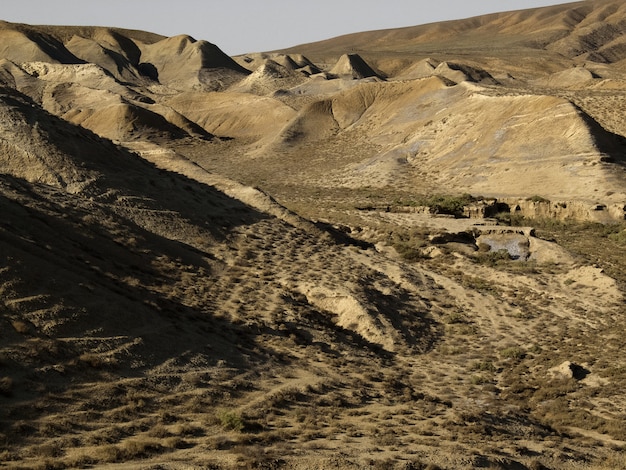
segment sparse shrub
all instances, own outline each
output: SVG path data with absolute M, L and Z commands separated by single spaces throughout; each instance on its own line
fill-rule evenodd
M 88 468 L 93 465 L 97 463 L 97 460 L 92 456 L 83 454 L 68 458 L 70 459 L 65 459 L 65 463 L 68 468 Z
M 482 252 L 480 251 L 473 255 L 473 259 L 476 263 L 484 265 L 491 267 L 495 267 L 503 263 L 510 261 L 511 257 L 508 251 L 504 249 L 500 249 L 502 250 L 494 251 Z
M 224 428 L 228 430 L 232 430 L 241 432 L 244 428 L 244 422 L 240 415 L 234 411 L 221 410 L 217 412 L 217 417 L 220 423 Z
M 201 436 L 204 432 L 203 428 L 186 423 L 176 425 L 173 429 L 171 433 L 177 436 Z
M 161 424 L 158 424 L 148 431 L 147 435 L 151 437 L 159 438 L 163 438 L 168 437 L 172 435 L 168 430 L 166 427 Z
M 102 368 L 105 363 L 102 357 L 96 354 L 92 353 L 84 353 L 79 356 L 80 362 L 89 366 L 93 368 Z
M 534 195 L 526 199 L 529 201 L 537 203 L 550 203 L 550 200 L 538 195 Z
M 149 439 L 133 439 L 126 441 L 122 444 L 122 449 L 124 458 L 129 459 L 147 457 L 153 454 L 161 452 L 163 449 L 159 442 Z
M 492 361 L 482 361 L 474 363 L 471 367 L 471 370 L 478 371 L 491 372 L 495 372 L 496 368 Z
M 44 457 L 55 458 L 59 457 L 63 455 L 63 450 L 58 443 L 48 443 L 42 445 L 38 447 L 36 452 L 38 457 Z
M 159 417 L 159 422 L 163 424 L 170 424 L 176 422 L 178 419 L 178 417 L 168 411 L 164 410 L 160 410 Z
M 622 230 L 618 232 L 607 235 L 609 239 L 617 243 L 622 245 L 626 245 L 626 230 Z
M 27 334 L 30 332 L 30 328 L 29 324 L 23 321 L 19 320 L 12 320 L 11 324 L 15 331 L 20 334 Z
M 499 289 L 494 284 L 494 283 L 483 278 L 475 276 L 463 275 L 461 281 L 464 287 L 467 287 L 476 290 L 486 292 L 490 292 L 495 294 L 499 292 Z M 501 255 L 496 255 L 495 259 L 499 259 Z M 506 256 L 508 257 L 508 251 Z M 486 256 L 490 256 L 487 253 Z
M 171 449 L 182 449 L 187 447 L 190 445 L 185 440 L 180 437 L 176 436 L 173 436 L 168 438 L 163 441 L 164 447 Z
M 46 458 L 42 463 L 36 464 L 33 468 L 33 470 L 63 470 L 67 468 L 66 463 L 61 461 L 56 460 L 51 460 L 50 458 Z
M 109 463 L 121 461 L 122 457 L 122 452 L 118 446 L 112 445 L 107 445 L 105 446 L 96 448 L 92 453 L 93 456 L 97 461 Z
M 445 323 L 450 324 L 462 324 L 467 323 L 467 319 L 464 314 L 463 314 L 459 312 L 452 312 L 448 314 L 444 317 L 444 319 Z
M 422 249 L 428 245 L 428 233 L 420 229 L 414 229 L 409 231 L 397 231 L 393 233 L 390 243 L 394 248 L 398 254 L 408 261 L 414 261 L 426 258 Z
M 505 359 L 510 359 L 519 360 L 524 358 L 525 356 L 525 351 L 522 349 L 518 347 L 510 347 L 504 349 L 500 351 L 500 356 Z
M 422 199 L 418 205 L 429 206 L 431 213 L 440 214 L 447 214 L 459 217 L 463 215 L 463 211 L 465 206 L 476 201 L 476 198 L 469 194 L 456 195 L 458 196 L 450 195 L 435 195 Z
M 565 396 L 577 390 L 578 386 L 577 382 L 571 378 L 569 379 L 563 378 L 565 379 L 547 381 L 540 386 L 535 392 L 533 396 L 533 400 L 538 402 L 557 399 L 557 398 Z M 555 412 L 558 411 L 557 406 L 553 406 L 551 411 Z M 564 410 L 565 415 L 570 411 Z
M 282 468 L 285 462 L 283 460 L 276 457 L 273 452 L 269 452 L 258 445 L 247 446 L 243 445 L 238 445 L 232 451 L 237 454 L 238 468 L 263 469 L 271 470 L 275 469 Z
M 1 378 L 0 379 L 0 395 L 7 397 L 11 396 L 13 392 L 14 382 L 12 378 L 10 377 L 3 377 Z
M 72 431 L 76 428 L 76 423 L 67 415 L 63 416 L 60 416 L 41 423 L 39 426 L 39 434 L 43 436 L 50 437 L 58 436 L 58 435 Z
M 505 225 L 509 226 L 512 225 L 512 213 L 509 211 L 505 211 L 503 212 L 499 212 L 497 213 L 492 217 L 496 219 L 499 225 Z
M 490 383 L 490 379 L 486 377 L 483 375 L 472 375 L 470 379 L 470 383 L 474 385 L 481 385 L 485 384 Z

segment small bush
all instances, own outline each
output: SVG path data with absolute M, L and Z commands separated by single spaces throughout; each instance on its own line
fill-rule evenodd
M 28 323 L 25 322 L 20 320 L 13 320 L 11 323 L 15 331 L 20 334 L 27 334 L 30 332 L 30 328 L 28 324 Z
M 124 457 L 130 459 L 147 457 L 151 455 L 162 451 L 163 447 L 156 441 L 149 439 L 134 439 L 123 442 L 122 446 Z
M 148 431 L 148 436 L 158 438 L 162 438 L 169 437 L 172 435 L 165 426 L 161 424 L 158 424 Z
M 88 365 L 93 368 L 99 368 L 103 366 L 103 361 L 101 357 L 95 354 L 91 353 L 84 353 L 80 355 L 79 360 L 80 362 Z
M 548 203 L 552 202 L 550 200 L 538 195 L 535 195 L 526 199 L 529 201 L 537 203 Z
M 510 347 L 504 349 L 500 351 L 500 356 L 505 359 L 510 359 L 519 360 L 524 358 L 525 356 L 525 351 L 522 349 L 518 347 Z
M 171 449 L 181 449 L 189 447 L 189 443 L 180 437 L 176 436 L 173 437 L 169 437 L 165 439 L 163 443 L 166 448 Z
M 491 372 L 495 372 L 496 368 L 492 361 L 480 361 L 482 362 L 478 362 L 474 363 L 471 367 L 471 370 L 478 371 Z
M 626 230 L 621 230 L 620 232 L 616 233 L 609 234 L 608 237 L 611 240 L 619 244 L 626 245 Z
M 491 382 L 491 380 L 483 375 L 471 375 L 470 380 L 471 384 L 476 385 L 483 385 Z
M 182 423 L 175 426 L 172 430 L 172 434 L 176 436 L 199 436 L 203 435 L 204 431 L 201 427 L 186 423 Z
M 7 397 L 11 396 L 13 392 L 13 388 L 14 384 L 13 379 L 9 377 L 4 377 L 0 378 L 0 395 Z
M 105 445 L 107 446 L 99 447 L 93 451 L 93 458 L 100 462 L 104 462 L 108 463 L 117 462 L 122 459 L 123 454 L 119 447 L 112 445 Z
M 451 312 L 445 316 L 444 320 L 446 324 L 463 324 L 467 323 L 467 319 L 464 314 L 463 314 L 459 312 Z
M 511 257 L 508 251 L 503 249 L 497 251 L 481 252 L 480 251 L 472 257 L 476 263 L 484 265 L 491 267 L 495 267 L 503 263 L 510 261 Z
M 447 214 L 459 217 L 463 215 L 464 207 L 469 204 L 473 203 L 476 199 L 472 196 L 468 194 L 464 194 L 459 196 L 445 195 L 434 195 L 424 200 L 422 204 L 430 207 L 431 213 L 440 214 Z
M 55 442 L 56 443 L 47 443 L 37 447 L 36 452 L 37 456 L 42 457 L 53 458 L 57 458 L 63 455 L 63 450 L 59 444 Z
M 241 431 L 244 429 L 244 422 L 240 415 L 233 411 L 221 410 L 217 413 L 217 417 L 220 423 L 224 428 L 228 430 Z

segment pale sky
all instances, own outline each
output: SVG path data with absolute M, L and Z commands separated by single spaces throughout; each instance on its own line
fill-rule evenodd
M 488 13 L 524 9 L 569 2 L 543 0 L 287 0 L 3 0 L 0 10 L 0 19 L 11 22 L 56 25 L 111 26 L 149 31 L 167 36 L 185 34 L 214 43 L 229 55 L 275 50 L 355 32 L 419 25 L 433 22 L 471 17 Z

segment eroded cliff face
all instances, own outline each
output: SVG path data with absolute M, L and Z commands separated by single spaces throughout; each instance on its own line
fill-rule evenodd
M 553 219 L 563 221 L 612 223 L 626 220 L 626 206 L 622 203 L 610 202 L 604 203 L 575 200 L 571 201 L 550 201 L 541 197 L 533 198 L 509 198 L 481 200 L 463 207 L 463 216 L 471 218 L 492 218 L 498 216 L 517 216 L 529 219 Z
M 587 221 L 604 223 L 611 222 L 618 222 L 626 220 L 626 205 L 618 203 L 593 203 L 582 201 L 563 201 L 559 202 L 541 201 L 506 199 L 511 209 L 511 214 L 517 214 L 530 219 L 542 218 L 551 219 L 577 221 Z

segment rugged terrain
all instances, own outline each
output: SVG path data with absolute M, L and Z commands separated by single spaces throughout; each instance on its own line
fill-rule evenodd
M 626 469 L 625 273 L 626 145 L 626 5 L 605 0 L 575 3 L 396 30 L 360 33 L 285 50 L 228 57 L 210 42 L 120 29 L 0 24 L 0 468 L 31 469 L 93 468 L 178 469 L 282 468 L 465 469 Z

